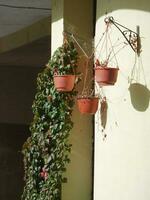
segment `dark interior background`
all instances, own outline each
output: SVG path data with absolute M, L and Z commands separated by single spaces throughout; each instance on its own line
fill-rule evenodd
M 22 146 L 25 141 L 30 134 L 29 129 L 29 125 L 32 120 L 32 110 L 31 108 L 34 97 L 36 90 L 36 78 L 38 73 L 42 71 L 45 65 L 50 57 L 50 36 L 39 39 L 32 43 L 9 52 L 4 53 L 0 55 L 0 200 L 20 200 L 23 189 L 24 182 L 23 179 L 24 174 L 23 165 L 23 157 L 21 152 Z

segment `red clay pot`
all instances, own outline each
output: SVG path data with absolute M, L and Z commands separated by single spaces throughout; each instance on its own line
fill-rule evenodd
M 98 106 L 99 98 L 97 97 L 90 97 L 92 98 L 88 97 L 80 97 L 82 98 L 78 98 L 77 101 L 79 111 L 83 114 L 95 114 L 98 108 Z
M 95 79 L 97 83 L 101 86 L 114 85 L 116 82 L 118 74 L 118 70 L 119 70 L 118 68 L 102 67 L 96 67 L 95 70 Z
M 73 87 L 74 89 L 75 77 L 76 79 L 75 75 L 54 75 L 54 83 L 55 87 L 58 91 L 67 92 L 72 91 Z

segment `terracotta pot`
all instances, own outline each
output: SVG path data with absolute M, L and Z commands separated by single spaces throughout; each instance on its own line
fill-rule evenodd
M 95 114 L 98 108 L 98 106 L 99 98 L 97 97 L 89 98 L 91 97 L 80 97 L 82 98 L 78 98 L 77 101 L 79 111 L 83 114 Z
M 117 79 L 118 73 L 119 68 L 118 70 L 118 68 L 102 67 L 96 67 L 95 70 L 95 79 L 97 83 L 101 86 L 114 85 Z
M 54 75 L 54 83 L 55 87 L 58 91 L 67 92 L 72 91 L 72 90 L 74 87 L 75 80 L 76 76 L 74 75 Z

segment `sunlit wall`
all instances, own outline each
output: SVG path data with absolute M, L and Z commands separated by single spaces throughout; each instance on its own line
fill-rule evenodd
M 150 88 L 150 72 L 149 59 L 150 37 L 150 28 L 149 24 L 150 18 L 150 2 L 145 0 L 143 1 L 128 0 L 123 2 L 116 0 L 97 0 L 97 10 L 96 33 L 95 43 L 97 44 L 102 34 L 105 30 L 104 18 L 106 17 L 105 13 L 109 16 L 113 16 L 116 21 L 136 32 L 136 26 L 139 25 L 141 38 L 142 52 L 140 57 L 136 56 L 131 47 L 127 45 L 116 54 L 117 63 L 119 67 L 119 73 L 117 82 L 115 86 L 106 86 L 100 91 L 107 99 L 108 106 L 107 113 L 106 128 L 102 132 L 100 112 L 98 112 L 95 119 L 95 160 L 94 191 L 94 200 L 144 200 L 150 200 L 150 192 L 149 188 L 150 182 L 150 110 L 149 106 Z M 118 48 L 116 44 L 120 41 L 119 45 L 124 45 L 125 40 L 117 28 L 112 25 L 111 27 L 110 36 L 114 49 Z M 100 45 L 99 45 L 96 52 L 98 58 L 100 50 Z M 104 141 L 104 135 L 108 135 Z

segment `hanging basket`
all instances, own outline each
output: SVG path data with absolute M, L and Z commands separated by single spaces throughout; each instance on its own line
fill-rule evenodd
M 75 81 L 76 76 L 74 75 L 54 75 L 54 83 L 55 87 L 57 90 L 58 91 L 63 92 L 67 92 L 72 91 L 74 87 Z
M 95 78 L 96 82 L 101 86 L 103 86 L 114 85 L 116 83 L 118 74 L 118 70 L 119 70 L 118 68 L 102 67 L 96 67 L 95 70 Z
M 98 108 L 98 106 L 99 98 L 97 97 L 78 97 L 77 100 L 78 107 L 79 111 L 83 114 L 95 114 Z

